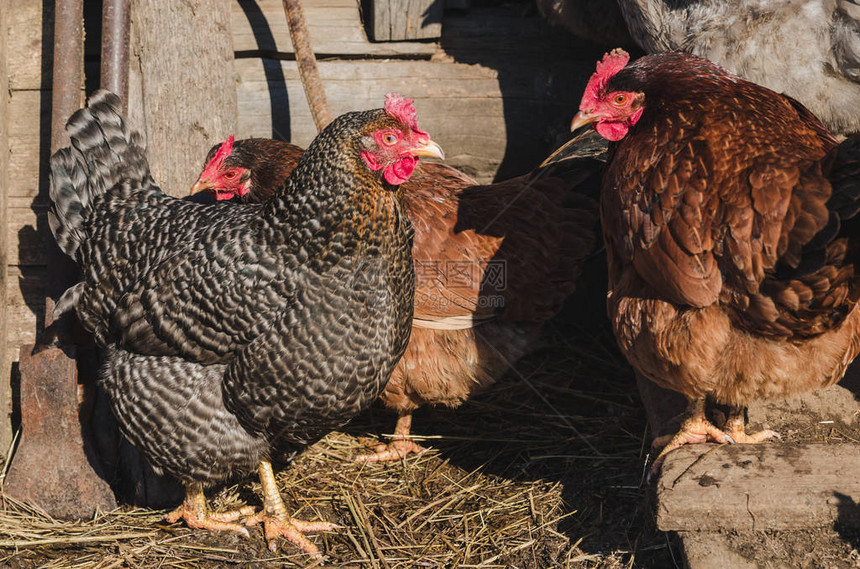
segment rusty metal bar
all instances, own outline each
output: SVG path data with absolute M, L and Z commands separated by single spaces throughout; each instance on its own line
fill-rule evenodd
M 55 4 L 55 13 L 52 88 L 51 154 L 68 144 L 69 140 L 65 130 L 65 123 L 71 114 L 82 106 L 83 66 L 83 0 L 57 0 Z
M 283 0 L 288 25 L 302 83 L 316 127 L 321 132 L 332 120 L 332 115 L 320 77 L 302 6 L 300 0 Z
M 100 76 L 101 88 L 110 90 L 121 98 L 123 105 L 123 112 L 127 112 L 128 90 L 129 42 L 130 17 L 129 0 L 104 0 L 103 8 Z
M 55 15 L 52 78 L 51 154 L 69 144 L 69 138 L 65 130 L 65 124 L 72 113 L 81 108 L 83 101 L 83 61 L 84 57 L 83 0 L 57 0 L 55 4 Z M 75 281 L 76 273 L 75 266 L 57 247 L 51 244 L 47 253 L 48 265 L 46 280 L 46 308 L 44 326 L 48 328 L 53 322 L 54 299 Z M 57 340 L 61 343 L 69 340 L 71 335 L 70 326 L 63 326 L 55 329 Z

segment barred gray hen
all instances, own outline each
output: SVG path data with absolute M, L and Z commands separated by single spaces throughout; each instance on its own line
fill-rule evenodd
M 605 141 L 596 133 L 588 131 L 565 148 L 566 159 L 550 168 L 539 168 L 523 176 L 484 186 L 447 164 L 421 163 L 404 187 L 404 205 L 415 230 L 413 258 L 417 272 L 413 329 L 409 344 L 380 399 L 399 414 L 392 443 L 376 445 L 375 452 L 357 457 L 363 461 L 399 460 L 411 453 L 425 450 L 410 438 L 413 411 L 423 405 L 459 406 L 472 395 L 491 385 L 524 355 L 538 348 L 543 324 L 560 310 L 565 298 L 571 294 L 584 263 L 596 240 L 597 203 L 579 192 L 598 192 Z M 212 148 L 192 192 L 208 191 L 219 200 L 232 199 L 246 203 L 266 203 L 290 174 L 289 165 L 299 159 L 303 149 L 281 141 L 255 138 L 235 141 L 232 136 L 221 145 Z
M 215 515 L 206 510 L 203 488 L 258 468 L 264 492 L 264 511 L 245 520 L 246 525 L 262 522 L 271 549 L 280 534 L 314 556 L 320 552 L 301 532 L 331 529 L 331 524 L 302 522 L 288 517 L 274 482 L 270 460 L 293 454 L 362 411 L 380 394 L 409 339 L 414 283 L 411 255 L 412 228 L 403 210 L 399 185 L 410 176 L 419 155 L 441 156 L 441 150 L 418 125 L 412 102 L 389 94 L 384 109 L 341 115 L 313 141 L 292 176 L 268 205 L 199 205 L 166 196 L 153 182 L 138 134 L 128 130 L 115 95 L 101 90 L 68 121 L 71 146 L 53 155 L 50 224 L 60 247 L 80 264 L 84 278 L 58 301 L 58 313 L 74 308 L 83 324 L 107 350 L 101 377 L 124 435 L 138 447 L 155 468 L 177 477 L 186 485 L 186 502 L 167 517 L 170 522 L 184 517 L 189 526 L 248 532 L 235 521 L 250 509 Z

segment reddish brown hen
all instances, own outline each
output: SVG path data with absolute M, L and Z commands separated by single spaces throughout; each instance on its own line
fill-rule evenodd
M 775 434 L 768 430 L 746 435 L 743 408 L 757 398 L 786 396 L 836 383 L 860 348 L 857 255 L 858 235 L 854 220 L 860 193 L 860 138 L 851 138 L 838 146 L 819 121 L 796 101 L 736 77 L 704 59 L 675 51 L 644 57 L 629 65 L 627 53 L 617 50 L 605 56 L 587 86 L 573 128 L 593 122 L 596 131 L 612 142 L 601 192 L 601 210 L 609 267 L 608 311 L 621 350 L 636 369 L 660 385 L 683 393 L 690 401 L 686 421 L 659 456 L 685 443 L 706 441 L 759 442 Z M 707 421 L 704 414 L 706 396 L 731 408 L 725 432 Z
M 583 261 L 593 248 L 597 218 L 596 203 L 575 190 L 590 185 L 595 195 L 602 163 L 596 159 L 606 148 L 599 137 L 590 132 L 570 146 L 577 149 L 576 158 L 505 182 L 482 186 L 458 170 L 441 163 L 420 163 L 403 187 L 406 209 L 415 229 L 413 253 L 416 273 L 416 293 L 412 335 L 406 352 L 381 397 L 385 404 L 398 412 L 397 437 L 390 445 L 379 445 L 375 453 L 360 458 L 373 461 L 394 460 L 423 449 L 409 438 L 413 411 L 423 404 L 459 405 L 473 393 L 489 385 L 537 343 L 543 323 L 559 310 L 564 299 L 572 292 Z M 194 191 L 208 190 L 223 199 L 240 195 L 242 201 L 267 201 L 286 176 L 302 150 L 292 145 L 267 138 L 224 142 L 223 146 L 212 149 Z

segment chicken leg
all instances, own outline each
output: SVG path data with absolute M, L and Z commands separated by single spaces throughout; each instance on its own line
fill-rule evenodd
M 316 545 L 306 538 L 303 532 L 331 531 L 341 527 L 329 522 L 308 522 L 289 517 L 285 505 L 277 488 L 274 473 L 270 462 L 264 460 L 257 466 L 263 491 L 264 510 L 246 519 L 245 524 L 249 526 L 262 522 L 264 526 L 264 532 L 270 551 L 277 551 L 278 547 L 276 537 L 282 536 L 313 557 L 322 557 Z
M 691 400 L 685 412 L 685 418 L 679 431 L 675 434 L 656 438 L 652 444 L 655 449 L 663 446 L 663 450 L 659 453 L 652 466 L 650 474 L 652 476 L 657 474 L 666 456 L 669 452 L 686 444 L 692 444 L 703 443 L 709 440 L 720 443 L 730 443 L 735 442 L 731 436 L 714 426 L 705 416 L 705 397 Z
M 373 453 L 358 456 L 355 461 L 362 462 L 381 462 L 397 460 L 404 458 L 410 453 L 420 453 L 427 450 L 413 441 L 410 436 L 412 417 L 412 412 L 400 414 L 395 427 L 395 437 L 393 441 L 387 444 L 382 443 L 376 446 Z
M 209 511 L 202 488 L 195 485 L 188 485 L 186 489 L 186 498 L 180 506 L 168 514 L 164 519 L 169 523 L 174 523 L 182 518 L 190 528 L 199 529 L 235 531 L 249 538 L 248 530 L 241 525 L 233 522 L 243 516 L 248 516 L 255 513 L 255 508 L 251 506 L 244 506 L 236 510 L 220 513 L 214 513 Z

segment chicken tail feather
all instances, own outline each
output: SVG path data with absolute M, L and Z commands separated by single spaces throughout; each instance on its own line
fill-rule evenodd
M 76 111 L 65 125 L 71 140 L 70 146 L 55 153 L 50 160 L 51 173 L 50 196 L 52 204 L 48 213 L 49 225 L 61 249 L 72 258 L 76 258 L 76 253 L 85 236 L 83 226 L 91 207 L 93 200 L 123 182 L 140 182 L 151 181 L 149 167 L 139 133 L 130 130 L 121 112 L 121 100 L 110 91 L 100 90 L 90 97 L 87 108 Z

